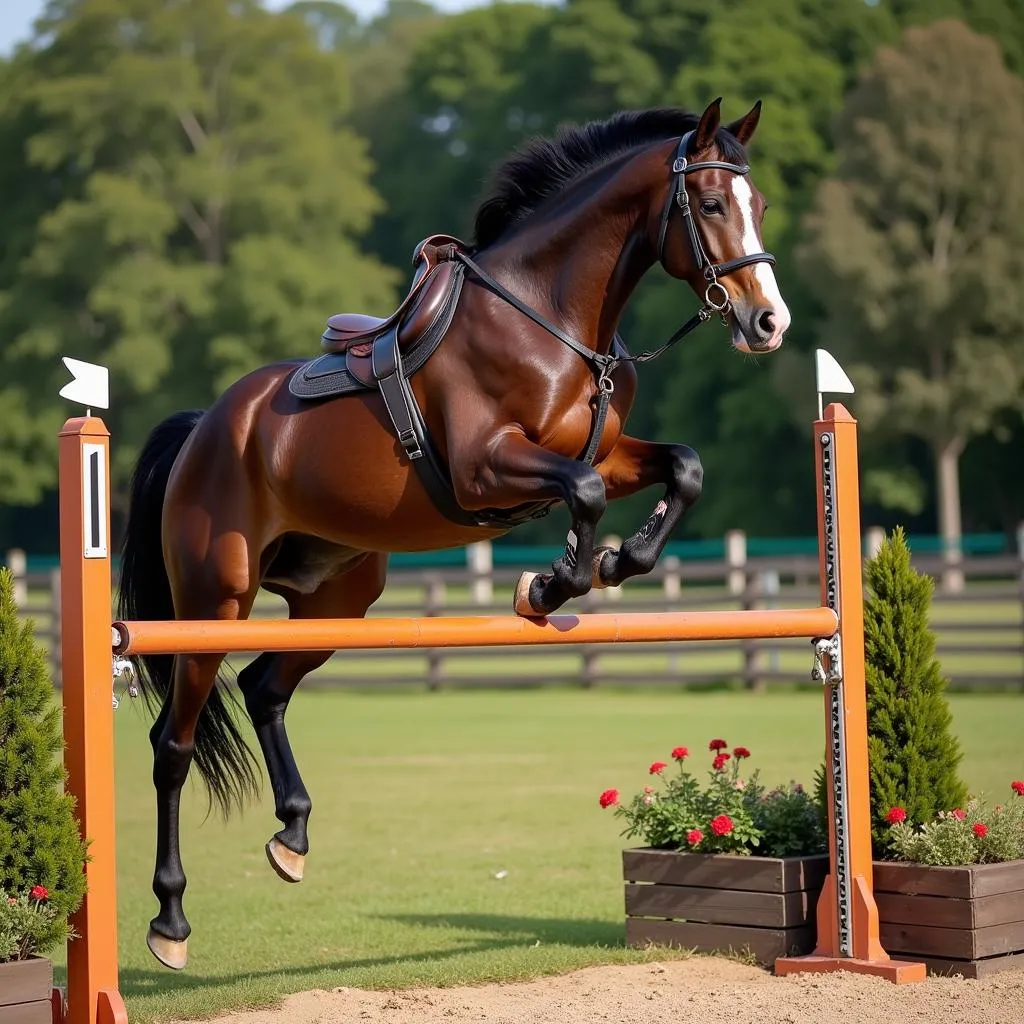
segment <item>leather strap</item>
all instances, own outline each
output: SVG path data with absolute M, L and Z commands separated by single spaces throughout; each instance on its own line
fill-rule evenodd
M 412 397 L 402 370 L 401 355 L 397 339 L 397 326 L 377 339 L 372 350 L 371 365 L 389 416 L 396 431 L 398 439 L 410 460 L 422 459 L 423 450 L 413 425 L 409 399 Z
M 597 453 L 603 434 L 611 398 L 612 391 L 600 386 L 598 394 L 598 407 L 593 419 L 590 435 L 587 446 L 580 460 L 588 465 L 592 465 Z
M 774 255 L 766 251 L 750 254 L 716 264 L 712 263 L 705 250 L 691 209 L 685 179 L 687 174 L 704 170 L 719 169 L 742 175 L 749 173 L 749 166 L 714 160 L 689 163 L 685 153 L 695 132 L 691 130 L 680 139 L 671 172 L 676 176 L 674 188 L 670 189 L 661 217 L 657 255 L 664 266 L 663 250 L 673 201 L 680 209 L 692 252 L 703 277 L 711 284 L 716 283 L 718 277 L 758 262 L 777 263 Z
M 456 259 L 464 263 L 479 279 L 504 300 L 532 320 L 586 360 L 600 368 L 604 375 L 617 361 L 614 356 L 599 353 L 586 347 L 575 340 L 546 318 L 520 300 L 489 275 L 470 257 L 461 250 L 455 253 Z

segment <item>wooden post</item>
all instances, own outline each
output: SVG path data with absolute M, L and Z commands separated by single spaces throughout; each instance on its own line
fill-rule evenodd
M 814 427 L 822 604 L 836 612 L 840 624 L 834 638 L 821 641 L 826 723 L 830 870 L 817 905 L 817 945 L 811 957 L 785 957 L 776 961 L 776 973 L 849 971 L 882 976 L 896 983 L 924 980 L 925 964 L 891 961 L 879 942 L 878 913 L 873 894 L 865 682 L 863 592 L 856 421 L 842 405 L 830 404 Z
M 6 563 L 13 576 L 13 595 L 15 603 L 18 608 L 24 608 L 28 602 L 27 571 L 27 559 L 25 551 L 21 549 L 12 549 L 7 552 Z
M 471 587 L 472 600 L 474 604 L 483 605 L 489 605 L 493 603 L 493 554 L 491 541 L 482 541 L 468 545 L 465 550 L 468 568 L 473 576 Z
M 438 616 L 442 614 L 446 599 L 446 590 L 443 578 L 438 575 L 433 574 L 428 577 L 425 616 Z M 429 648 L 427 652 L 427 684 L 429 690 L 434 691 L 440 689 L 443 681 L 444 669 L 443 652 L 437 648 Z
M 61 580 L 61 631 L 65 756 L 69 792 L 74 796 L 81 835 L 90 841 L 90 858 L 85 870 L 88 892 L 72 924 L 81 937 L 68 943 L 66 1024 L 127 1024 L 127 1015 L 118 989 L 114 779 L 113 686 L 110 618 L 111 588 L 109 490 L 109 434 L 102 420 L 88 416 L 68 419 L 59 436 L 59 488 Z M 54 1010 L 64 1010 L 60 1000 L 54 999 Z
M 681 572 L 681 562 L 678 556 L 671 555 L 662 558 L 663 584 L 663 594 L 666 601 L 670 603 L 680 598 L 682 585 Z
M 50 589 L 49 600 L 51 611 L 51 631 L 50 658 L 55 688 L 63 689 L 61 662 L 62 657 L 61 622 L 61 574 L 59 565 L 50 572 Z
M 744 594 L 747 588 L 746 564 L 747 560 L 747 540 L 745 532 L 741 530 L 729 530 L 725 536 L 725 546 L 726 562 L 729 569 L 727 576 L 727 583 L 730 594 L 737 596 Z
M 882 527 L 874 526 L 867 529 L 865 541 L 866 545 L 865 557 L 869 559 L 874 558 L 877 554 L 885 540 L 885 532 Z

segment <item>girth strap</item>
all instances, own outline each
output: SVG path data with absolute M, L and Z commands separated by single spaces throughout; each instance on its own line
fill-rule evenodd
M 398 323 L 373 345 L 371 356 L 371 367 L 389 416 L 396 431 L 398 439 L 410 460 L 415 460 L 423 457 L 423 450 L 414 427 L 410 401 L 412 397 L 406 382 L 398 340 Z

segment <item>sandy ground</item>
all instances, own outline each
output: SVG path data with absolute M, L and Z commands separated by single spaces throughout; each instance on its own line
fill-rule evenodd
M 764 970 L 720 958 L 700 958 L 651 964 L 588 968 L 571 974 L 523 983 L 469 987 L 376 992 L 350 988 L 294 994 L 273 1010 L 238 1013 L 216 1018 L 215 1024 L 449 1024 L 469 1022 L 492 1024 L 692 1024 L 898 1024 L 919 1021 L 931 1024 L 1024 1024 L 1024 970 L 1008 971 L 979 982 L 955 978 L 930 978 L 922 984 L 895 986 L 881 980 L 845 974 L 777 978 Z

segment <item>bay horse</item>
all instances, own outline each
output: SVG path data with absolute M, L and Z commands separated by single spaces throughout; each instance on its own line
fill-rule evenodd
M 542 617 L 593 587 L 615 586 L 652 568 L 681 517 L 701 495 L 702 465 L 691 447 L 632 438 L 623 431 L 636 392 L 636 366 L 718 313 L 731 330 L 735 348 L 763 354 L 778 349 L 791 318 L 759 236 L 765 201 L 750 179 L 744 151 L 760 119 L 760 102 L 735 122 L 722 125 L 719 97 L 698 116 L 675 109 L 628 111 L 531 142 L 497 169 L 489 194 L 477 210 L 473 246 L 451 239 L 418 250 L 422 274 L 398 314 L 385 320 L 351 313 L 331 318 L 324 340 L 331 365 L 318 377 L 308 361 L 284 361 L 253 370 L 225 390 L 206 411 L 176 412 L 152 429 L 133 472 L 118 599 L 119 619 L 234 619 L 248 617 L 259 587 L 284 598 L 291 618 L 361 618 L 383 592 L 389 552 L 440 549 L 498 537 L 520 522 L 564 502 L 572 518 L 565 552 L 544 574 L 524 573 L 516 590 L 515 611 Z M 225 813 L 258 790 L 258 764 L 236 725 L 231 691 L 217 684 L 223 655 L 141 658 L 140 682 L 158 712 L 151 730 L 158 827 L 153 890 L 160 904 L 146 939 L 153 954 L 168 968 L 185 967 L 190 929 L 181 904 L 186 881 L 179 849 L 178 817 L 181 790 L 193 759 L 210 795 Z M 311 805 L 283 725 L 288 702 L 302 678 L 328 660 L 329 652 L 261 653 L 238 674 L 238 686 L 264 756 L 281 828 L 266 846 L 269 862 L 284 880 L 302 880 Z M 617 334 L 618 321 L 639 280 L 655 264 L 691 286 L 704 305 L 661 349 L 631 357 Z M 657 484 L 665 490 L 649 519 L 617 549 L 595 548 L 595 534 L 607 502 Z M 299 395 L 329 378 L 351 385 L 348 394 Z M 443 286 L 424 283 L 440 269 L 447 275 Z

